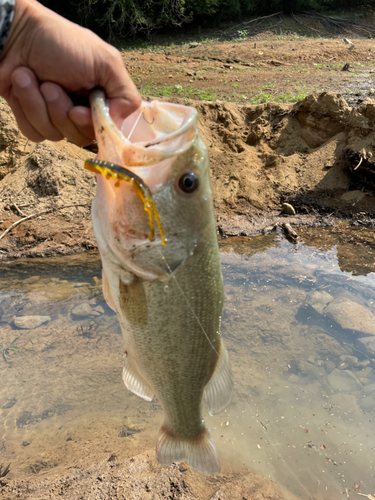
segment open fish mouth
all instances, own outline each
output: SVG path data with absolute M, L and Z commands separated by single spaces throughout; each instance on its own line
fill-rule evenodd
M 111 189 L 119 187 L 121 180 L 131 184 L 135 193 L 142 201 L 144 210 L 148 213 L 149 241 L 155 241 L 155 224 L 159 231 L 161 243 L 165 246 L 166 240 L 162 219 L 159 214 L 163 207 L 157 207 L 153 195 L 162 190 L 169 182 L 174 159 L 188 150 L 197 135 L 197 113 L 195 109 L 169 103 L 161 103 L 157 101 L 143 102 L 141 108 L 119 123 L 115 123 L 110 116 L 108 104 L 104 92 L 100 89 L 95 89 L 90 96 L 90 100 L 95 131 L 100 153 L 96 160 L 88 159 L 85 163 L 85 168 L 105 177 L 109 184 L 104 181 L 98 189 L 102 196 L 109 198 Z M 146 220 L 141 216 L 128 221 L 129 234 L 144 234 L 146 230 Z M 119 211 L 129 213 L 133 211 L 128 209 L 129 198 L 121 194 L 116 188 L 115 203 L 113 197 L 111 202 L 113 206 L 118 206 Z M 124 227 L 124 218 L 120 223 Z M 119 205 L 123 205 L 121 211 Z
M 115 147 L 119 161 L 111 161 L 125 167 L 145 167 L 154 165 L 167 159 L 181 154 L 187 150 L 197 133 L 196 123 L 197 119 L 197 112 L 194 108 L 190 108 L 170 103 L 163 103 L 156 101 L 147 102 L 143 101 L 140 110 L 136 111 L 123 121 L 120 128 L 114 123 L 110 115 L 104 92 L 100 89 L 96 89 L 90 95 L 90 101 L 93 114 L 93 119 L 97 134 L 108 140 L 101 141 L 101 137 L 97 137 L 98 143 L 104 142 L 103 146 L 109 146 L 108 139 L 112 142 L 112 153 Z

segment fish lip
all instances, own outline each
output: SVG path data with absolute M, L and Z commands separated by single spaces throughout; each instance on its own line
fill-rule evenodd
M 183 118 L 177 129 L 165 134 L 146 141 L 139 141 L 131 142 L 122 131 L 126 120 L 124 120 L 121 128 L 117 127 L 110 115 L 109 110 L 109 106 L 104 93 L 102 89 L 95 89 L 90 95 L 90 100 L 95 128 L 97 128 L 102 134 L 106 129 L 112 136 L 112 141 L 115 147 L 118 158 L 111 161 L 127 167 L 152 166 L 157 164 L 164 160 L 183 153 L 189 148 L 192 142 L 198 134 L 197 123 L 198 112 L 195 108 L 184 106 L 185 118 Z M 167 111 L 183 107 L 180 105 L 155 101 L 147 102 L 143 100 L 140 112 L 144 112 L 147 108 L 150 112 L 164 110 L 164 115 L 168 115 Z M 98 142 L 104 141 L 103 137 L 97 138 Z M 183 135 L 187 136 L 184 141 L 180 141 Z

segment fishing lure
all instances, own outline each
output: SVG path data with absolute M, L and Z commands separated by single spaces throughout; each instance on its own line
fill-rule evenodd
M 139 176 L 121 166 L 105 161 L 94 159 L 87 159 L 84 165 L 85 169 L 103 175 L 108 179 L 111 178 L 117 179 L 116 188 L 121 180 L 131 183 L 137 195 L 139 196 L 143 203 L 145 211 L 148 213 L 150 229 L 149 241 L 155 241 L 154 218 L 158 227 L 163 245 L 167 244 L 166 242 L 159 215 L 154 202 L 151 191 Z

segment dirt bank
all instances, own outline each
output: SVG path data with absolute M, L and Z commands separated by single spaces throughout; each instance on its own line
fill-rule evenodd
M 199 110 L 199 127 L 210 154 L 215 206 L 219 231 L 224 235 L 250 235 L 269 231 L 275 223 L 288 221 L 294 225 L 313 224 L 332 224 L 337 217 L 355 218 L 360 223 L 371 224 L 375 211 L 375 199 L 373 195 L 375 168 L 373 164 L 375 145 L 373 134 L 375 123 L 375 101 L 366 98 L 358 108 L 351 108 L 340 95 L 330 93 L 314 94 L 295 104 L 277 104 L 267 103 L 255 105 L 215 102 L 196 102 L 192 104 Z M 0 258 L 65 254 L 84 251 L 96 247 L 90 220 L 90 204 L 95 192 L 95 180 L 93 175 L 83 169 L 83 159 L 93 154 L 65 142 L 33 144 L 22 136 L 8 107 L 0 103 Z M 294 216 L 279 215 L 284 201 L 292 204 L 297 212 Z M 37 214 L 13 227 L 6 235 L 2 234 L 15 223 L 33 214 Z
M 280 500 L 284 499 L 279 487 L 269 479 L 264 478 L 259 474 L 245 470 L 241 472 L 207 476 L 195 471 L 183 462 L 167 467 L 162 467 L 156 463 L 153 450 L 149 453 L 137 456 L 124 461 L 118 460 L 117 456 L 108 454 L 108 458 L 90 466 L 82 464 L 71 466 L 69 472 L 65 471 L 58 475 L 42 477 L 38 476 L 26 482 L 22 480 L 7 481 L 6 478 L 0 480 L 0 489 L 1 497 L 5 500 L 12 500 L 16 498 L 42 500 L 53 498 L 57 495 L 72 499 L 121 500 L 125 499 L 140 500 L 152 499 L 156 500 L 168 498 L 175 500 L 189 500 L 193 498 L 197 500 Z

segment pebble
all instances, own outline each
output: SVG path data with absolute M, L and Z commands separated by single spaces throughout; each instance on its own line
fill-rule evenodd
M 353 373 L 349 370 L 341 370 L 335 369 L 328 375 L 327 379 L 329 386 L 336 392 L 341 392 L 350 393 L 355 392 L 363 388 L 361 383 Z
M 344 298 L 340 298 L 334 300 L 325 307 L 324 312 L 327 316 L 333 320 L 344 329 L 358 331 L 367 334 L 375 335 L 375 317 L 369 309 L 356 302 Z
M 73 309 L 72 308 L 71 314 L 75 317 L 86 317 L 92 314 L 93 311 L 90 305 L 86 302 L 83 303 L 78 305 Z
M 296 213 L 295 209 L 294 208 L 291 204 L 285 203 L 283 203 L 282 206 L 281 212 L 282 214 L 295 215 Z
M 331 295 L 324 291 L 313 291 L 308 294 L 306 298 L 306 303 L 319 314 L 323 315 L 324 308 L 328 305 L 327 304 L 333 300 L 333 298 Z
M 341 357 L 340 355 L 340 360 L 339 369 L 344 369 L 352 367 L 357 366 L 358 362 L 358 360 L 356 357 L 349 355 L 342 355 Z
M 369 379 L 368 378 L 360 377 L 359 376 L 359 380 L 363 385 L 367 385 L 369 383 Z
M 51 321 L 51 317 L 49 316 L 22 316 L 18 317 L 14 316 L 13 319 L 15 326 L 21 329 L 34 329 L 49 321 Z
M 365 361 L 358 362 L 356 367 L 359 368 L 366 368 L 371 364 L 370 360 L 363 360 Z
M 105 311 L 104 311 L 103 307 L 99 305 L 100 306 L 95 307 L 94 310 L 95 311 L 99 313 L 100 314 L 104 314 Z

